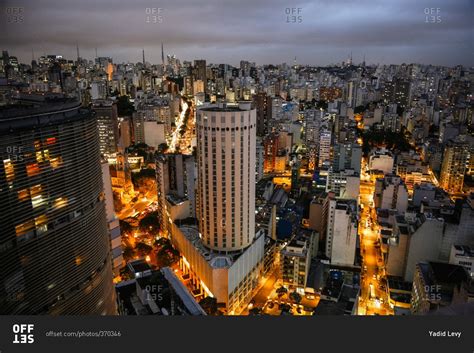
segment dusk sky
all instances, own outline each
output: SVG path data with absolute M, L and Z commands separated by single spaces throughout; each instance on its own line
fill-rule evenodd
M 352 51 L 354 63 L 361 62 L 365 53 L 367 63 L 396 64 L 413 62 L 442 65 L 473 65 L 473 0 L 371 0 L 329 0 L 307 1 L 272 0 L 207 0 L 203 1 L 189 0 L 128 0 L 40 0 L 20 1 L 0 0 L 2 15 L 0 27 L 0 49 L 9 51 L 10 55 L 17 55 L 22 62 L 30 62 L 33 50 L 36 57 L 45 54 L 59 54 L 75 60 L 77 42 L 82 57 L 93 59 L 96 47 L 99 56 L 112 56 L 115 62 L 140 61 L 144 47 L 147 62 L 161 63 L 161 42 L 165 43 L 165 54 L 175 54 L 181 61 L 203 58 L 209 62 L 237 64 L 242 60 L 254 61 L 258 64 L 293 62 L 295 55 L 299 64 L 323 65 L 345 61 Z M 8 23 L 8 15 L 12 7 L 24 7 L 23 23 Z M 287 14 L 293 7 L 302 23 L 287 23 Z M 430 7 L 434 9 L 435 23 L 426 22 Z M 146 9 L 156 10 L 156 19 Z

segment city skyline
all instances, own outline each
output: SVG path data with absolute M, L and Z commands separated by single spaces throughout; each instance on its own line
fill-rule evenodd
M 467 66 L 470 29 L 465 29 L 464 15 L 470 8 L 464 4 L 422 7 L 379 2 L 297 3 L 222 4 L 215 2 L 188 5 L 106 2 L 106 7 L 90 2 L 65 7 L 48 0 L 34 6 L 18 4 L 6 8 L 8 39 L 0 55 L 0 204 L 0 263 L 0 313 L 163 316 L 282 315 L 302 316 L 341 315 L 422 315 L 449 311 L 461 315 L 474 308 L 474 66 Z M 370 62 L 388 56 L 392 62 L 410 57 L 402 65 Z M 284 25 L 276 25 L 279 4 L 283 6 Z M 67 49 L 35 52 L 35 45 Z M 31 49 L 31 66 L 22 55 Z M 449 66 L 429 64 L 435 61 L 449 61 Z M 323 63 L 335 57 L 333 65 Z
M 341 63 L 352 54 L 354 64 L 362 62 L 365 56 L 367 64 L 383 64 L 420 63 L 449 66 L 459 64 L 470 67 L 473 63 L 472 49 L 469 44 L 472 33 L 468 14 L 472 12 L 472 3 L 465 1 L 447 4 L 437 1 L 433 2 L 423 1 L 415 5 L 408 2 L 372 3 L 361 1 L 354 4 L 348 2 L 333 4 L 327 2 L 290 4 L 284 1 L 243 4 L 209 4 L 202 6 L 185 1 L 179 3 L 164 1 L 157 4 L 141 1 L 130 4 L 120 1 L 90 2 L 60 6 L 53 0 L 33 3 L 5 3 L 6 7 L 10 6 L 23 7 L 21 23 L 4 23 L 2 43 L 23 62 L 29 62 L 33 55 L 56 54 L 75 59 L 77 44 L 82 57 L 93 58 L 97 49 L 97 55 L 113 57 L 116 62 L 137 62 L 142 60 L 142 48 L 146 51 L 146 60 L 153 63 L 161 63 L 161 42 L 165 43 L 165 52 L 186 60 L 205 58 L 210 62 L 237 65 L 236 59 L 255 61 L 258 65 L 267 64 L 292 63 L 296 57 L 297 64 L 319 66 Z M 245 26 L 246 20 L 256 25 Z M 8 16 L 5 10 L 2 16 Z

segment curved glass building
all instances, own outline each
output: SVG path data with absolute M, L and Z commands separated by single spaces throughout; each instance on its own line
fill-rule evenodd
M 116 308 L 108 233 L 106 221 L 97 129 L 95 117 L 89 110 L 81 108 L 78 102 L 58 99 L 48 102 L 31 102 L 0 108 L 0 314 L 94 315 L 110 315 L 116 313 Z

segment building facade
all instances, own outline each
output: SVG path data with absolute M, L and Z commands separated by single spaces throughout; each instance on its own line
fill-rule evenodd
M 223 104 L 219 106 L 212 106 L 199 109 L 197 113 L 196 127 L 197 131 L 198 175 L 198 214 L 199 228 L 204 244 L 212 250 L 224 252 L 239 251 L 249 246 L 252 242 L 255 235 L 255 195 L 256 135 L 256 115 L 255 110 L 251 110 L 249 105 L 230 106 Z
M 26 108 L 3 112 L 0 118 L 0 152 L 1 156 L 0 171 L 0 226 L 2 230 L 0 237 L 0 262 L 2 270 L 0 274 L 0 311 L 4 314 L 44 314 L 57 315 L 116 314 L 116 309 L 111 260 L 101 170 L 99 143 L 96 120 L 90 110 L 82 109 L 77 102 L 65 101 L 50 103 L 45 102 L 33 112 Z

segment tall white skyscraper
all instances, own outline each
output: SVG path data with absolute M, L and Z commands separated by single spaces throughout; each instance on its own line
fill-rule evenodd
M 233 105 L 221 103 L 216 105 L 209 105 L 198 110 L 196 124 L 197 133 L 198 179 L 198 207 L 199 231 L 205 246 L 212 250 L 219 252 L 232 252 L 244 249 L 251 245 L 255 236 L 255 184 L 256 148 L 256 110 L 251 108 L 249 103 L 244 103 Z

